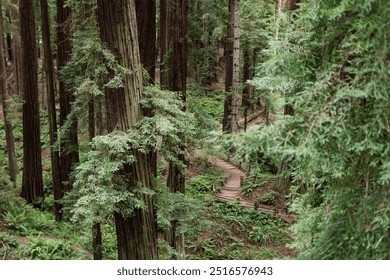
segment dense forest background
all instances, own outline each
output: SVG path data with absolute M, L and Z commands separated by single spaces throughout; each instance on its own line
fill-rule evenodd
M 0 5 L 0 259 L 9 259 L 390 259 L 390 6 L 387 0 L 46 0 L 1 0 Z

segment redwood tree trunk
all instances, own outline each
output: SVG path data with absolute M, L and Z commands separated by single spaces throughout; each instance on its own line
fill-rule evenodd
M 63 198 L 64 194 L 71 190 L 71 186 L 70 178 L 69 176 L 72 170 L 72 166 L 79 161 L 78 147 L 77 120 L 74 120 L 72 127 L 66 137 L 62 138 L 60 147 L 61 185 L 60 189 L 55 190 L 54 195 L 56 201 Z M 65 1 L 63 0 L 57 0 L 57 66 L 58 72 L 70 60 L 72 49 L 70 40 L 71 28 L 70 23 L 71 11 L 69 7 L 64 7 Z M 63 126 L 67 118 L 71 111 L 71 103 L 75 100 L 71 90 L 66 87 L 64 82 L 60 79 L 59 84 L 60 112 L 60 126 Z M 61 220 L 60 211 L 62 207 L 61 203 L 56 203 L 56 212 Z
M 16 184 L 17 169 L 17 165 L 15 151 L 12 123 L 9 118 L 8 113 L 8 102 L 7 104 L 9 98 L 6 79 L 7 80 L 6 70 L 5 49 L 3 38 L 3 21 L 0 15 L 0 75 L 0 92 L 3 109 L 4 125 L 6 137 L 6 147 L 8 156 L 9 168 L 9 173 L 11 181 Z M 0 0 L 0 14 L 2 11 L 2 4 Z
M 61 189 L 59 155 L 58 151 L 53 147 L 57 140 L 57 125 L 55 103 L 54 75 L 54 71 L 52 51 L 50 39 L 50 28 L 48 8 L 48 4 L 47 0 L 40 0 L 41 11 L 42 29 L 42 34 L 44 54 L 45 70 L 47 92 L 48 102 L 48 114 L 51 151 L 52 180 L 54 193 Z M 55 202 L 55 215 L 57 220 L 61 220 L 61 216 L 58 207 L 59 202 Z
M 164 3 L 165 7 L 161 7 L 161 19 L 167 21 L 160 24 L 166 30 L 167 34 L 163 33 L 167 37 L 162 39 L 163 43 L 161 51 L 162 57 L 162 61 L 164 61 L 164 84 L 165 88 L 171 91 L 180 92 L 183 103 L 186 101 L 186 87 L 187 67 L 188 45 L 187 41 L 188 25 L 188 0 L 166 0 Z M 185 176 L 184 171 L 176 164 L 169 162 L 169 172 L 167 181 L 167 185 L 171 192 L 185 192 Z M 184 236 L 177 233 L 178 221 L 174 221 L 166 235 L 167 242 L 178 252 L 178 258 L 184 258 L 185 253 L 184 242 Z M 181 150 L 184 150 L 185 140 L 183 136 Z M 184 162 L 185 159 L 183 155 L 179 155 L 179 160 Z
M 24 100 L 23 107 L 23 153 L 24 151 L 23 164 L 22 197 L 26 199 L 29 203 L 33 203 L 38 207 L 43 199 L 42 163 L 41 158 L 40 126 L 38 92 L 37 56 L 34 5 L 33 0 L 25 0 L 20 2 L 19 10 L 20 14 L 21 46 L 22 55 L 21 66 L 23 82 L 22 83 L 22 92 Z
M 135 5 L 134 0 L 114 0 L 110 1 L 98 0 L 98 17 L 101 39 L 116 56 L 120 64 L 130 70 L 131 74 L 126 75 L 124 81 L 124 88 L 106 89 L 106 94 L 108 118 L 108 131 L 133 129 L 142 117 L 142 111 L 139 102 L 142 96 L 142 72 L 139 52 Z M 137 209 L 131 217 L 126 217 L 119 213 L 115 213 L 115 218 L 119 259 L 157 259 L 157 247 L 156 243 L 157 235 L 153 199 L 149 196 L 145 196 L 146 210 Z M 128 178 L 128 189 L 135 189 L 140 182 L 144 188 L 153 188 L 150 166 L 150 160 L 148 155 L 133 149 L 133 154 L 136 159 L 135 163 L 127 166 L 120 172 Z
M 155 79 L 156 50 L 156 0 L 135 0 L 136 5 L 136 9 L 137 23 L 139 43 L 140 57 L 143 68 L 148 72 L 149 78 L 149 83 L 154 85 Z
M 144 84 L 155 84 L 156 46 L 156 0 L 135 0 L 136 8 L 137 23 L 139 43 L 139 47 L 141 63 L 143 67 L 148 73 L 149 79 L 144 79 Z M 152 150 L 149 154 L 151 166 L 153 177 L 157 177 L 157 153 Z M 153 116 L 153 109 L 144 109 L 144 115 L 149 117 Z
M 225 88 L 226 96 L 224 106 L 224 113 L 222 125 L 223 132 L 231 132 L 232 128 L 231 126 L 232 122 L 232 105 L 233 99 L 232 95 L 233 77 L 233 60 L 234 38 L 234 20 L 235 0 L 229 0 L 228 5 L 229 16 L 228 20 L 227 31 L 227 36 L 225 42 L 225 48 L 224 52 L 225 58 Z

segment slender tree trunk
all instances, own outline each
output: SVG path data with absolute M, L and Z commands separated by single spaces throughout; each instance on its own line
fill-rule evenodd
M 168 51 L 169 17 L 169 11 L 168 7 L 171 0 L 160 0 L 160 32 L 159 36 L 160 40 L 160 81 L 161 89 L 166 89 L 168 81 L 167 80 L 167 73 L 166 73 L 168 68 L 167 64 L 166 57 Z
M 136 5 L 136 9 L 137 23 L 139 43 L 140 57 L 143 68 L 148 72 L 149 76 L 149 83 L 154 85 L 155 79 L 156 50 L 156 0 L 135 0 Z
M 232 107 L 231 128 L 231 132 L 236 133 L 238 130 L 238 110 L 241 103 L 241 98 L 239 92 L 240 70 L 240 27 L 239 4 L 239 0 L 235 0 L 234 7 L 234 19 L 233 24 L 234 24 L 233 28 L 234 32 L 233 33 L 234 37 L 233 50 L 233 66 L 232 89 Z
M 20 31 L 19 24 L 15 23 L 18 16 L 18 14 L 17 10 L 11 7 L 11 8 L 8 14 L 9 20 L 10 25 L 14 26 L 14 30 L 12 38 L 12 47 L 13 59 L 12 64 L 15 72 L 15 76 L 16 84 L 15 92 L 19 97 L 21 94 L 22 81 L 21 72 L 21 62 Z M 18 6 L 20 1 L 16 0 L 12 0 L 12 4 Z
M 108 115 L 108 131 L 133 129 L 142 117 L 142 111 L 139 102 L 142 96 L 142 72 L 139 52 L 135 4 L 134 0 L 114 0 L 110 1 L 98 0 L 98 17 L 101 39 L 116 56 L 120 64 L 130 70 L 131 74 L 126 75 L 124 79 L 124 88 L 106 89 L 107 111 L 112 113 Z M 115 218 L 118 247 L 118 259 L 157 259 L 157 246 L 156 242 L 157 236 L 153 198 L 145 196 L 146 209 L 137 209 L 131 217 L 126 217 L 119 213 L 115 213 Z M 134 149 L 132 152 L 137 161 L 133 164 L 126 166 L 122 172 L 128 178 L 128 189 L 135 189 L 140 182 L 144 188 L 153 188 L 150 166 L 150 160 L 148 155 Z
M 161 32 L 167 37 L 162 39 L 161 50 L 161 58 L 164 63 L 164 88 L 173 91 L 180 92 L 183 103 L 186 101 L 186 87 L 187 67 L 188 45 L 187 41 L 188 23 L 188 0 L 168 0 L 164 2 L 165 7 L 161 7 L 161 20 L 167 21 L 160 23 L 168 33 Z M 171 192 L 176 192 L 185 193 L 185 176 L 184 171 L 176 164 L 169 162 L 169 171 L 167 185 Z M 166 238 L 168 242 L 177 252 L 177 258 L 181 259 L 185 257 L 184 238 L 183 234 L 176 232 L 179 225 L 178 221 L 174 221 L 166 234 Z M 183 136 L 183 144 L 179 149 L 184 150 L 185 140 Z M 180 155 L 178 160 L 185 161 L 184 155 Z
M 103 256 L 102 251 L 102 236 L 101 227 L 100 223 L 94 223 L 92 227 L 92 240 L 93 254 L 94 260 L 101 260 Z M 88 105 L 88 111 L 89 115 L 88 120 L 88 127 L 89 141 L 92 141 L 96 134 L 95 123 L 95 101 L 93 96 L 90 96 L 90 99 Z
M 51 151 L 51 159 L 53 188 L 55 200 L 59 198 L 60 194 L 61 187 L 60 174 L 61 171 L 59 161 L 59 154 L 57 150 L 55 150 L 54 145 L 57 140 L 57 125 L 55 103 L 54 75 L 54 71 L 52 51 L 50 37 L 50 28 L 48 8 L 48 4 L 47 0 L 40 0 L 41 11 L 42 29 L 42 33 L 44 53 L 45 70 L 47 94 L 48 102 L 48 114 Z M 60 209 L 61 209 L 59 201 L 55 201 L 55 215 L 57 220 L 61 219 Z
M 7 84 L 5 49 L 3 41 L 3 21 L 1 15 L 0 17 L 0 70 L 0 88 L 1 100 L 3 108 L 4 124 L 5 131 L 6 137 L 6 146 L 8 157 L 9 169 L 9 173 L 11 181 L 16 185 L 17 168 L 17 164 L 15 152 L 14 139 L 13 132 L 12 123 L 9 118 L 8 113 L 8 101 L 9 97 L 8 93 Z M 0 14 L 2 11 L 2 4 L 0 0 Z
M 240 99 L 238 88 L 239 82 L 240 36 L 240 29 L 239 6 L 239 0 L 229 0 L 228 8 L 229 12 L 228 29 L 227 27 L 228 32 L 225 45 L 225 56 L 226 66 L 225 85 L 226 97 L 224 107 L 224 115 L 222 124 L 224 132 L 236 132 L 238 129 L 238 110 Z
M 79 162 L 78 143 L 78 129 L 77 120 L 73 120 L 72 127 L 69 132 L 69 135 L 61 136 L 60 155 L 61 177 L 61 189 L 56 192 L 57 193 L 56 200 L 62 199 L 65 193 L 71 190 L 70 174 L 72 170 L 73 165 Z M 72 49 L 70 40 L 71 28 L 71 11 L 69 7 L 64 7 L 65 1 L 63 0 L 57 0 L 57 49 L 57 68 L 59 72 L 65 64 L 70 60 Z M 60 79 L 59 84 L 60 114 L 60 126 L 63 126 L 69 115 L 72 109 L 70 104 L 75 100 L 71 90 L 67 89 L 64 82 Z M 62 207 L 59 203 L 56 210 L 59 214 Z
M 144 79 L 144 84 L 155 84 L 156 46 L 156 0 L 135 0 L 136 8 L 137 23 L 139 43 L 139 47 L 141 63 L 143 67 L 148 73 L 149 79 Z M 152 172 L 154 179 L 157 175 L 157 153 L 152 150 L 149 154 L 151 165 Z M 144 115 L 149 117 L 153 117 L 153 109 L 144 109 Z
M 20 2 L 20 21 L 21 39 L 22 61 L 21 60 L 23 82 L 22 85 L 22 91 L 24 100 L 23 109 L 23 153 L 24 151 L 23 166 L 22 197 L 26 199 L 29 203 L 34 203 L 37 207 L 41 204 L 44 196 L 43 189 L 41 151 L 40 132 L 39 106 L 38 95 L 37 53 L 36 44 L 35 17 L 34 5 L 33 0 L 25 0 Z

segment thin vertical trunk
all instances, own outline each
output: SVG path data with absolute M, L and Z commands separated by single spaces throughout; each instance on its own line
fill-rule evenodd
M 101 227 L 100 223 L 94 223 L 92 227 L 92 240 L 93 254 L 94 260 L 101 260 L 103 256 L 102 251 L 102 236 Z M 96 134 L 95 123 L 95 101 L 93 96 L 91 96 L 88 105 L 88 127 L 89 141 L 92 141 Z
M 144 79 L 144 84 L 155 84 L 156 46 L 156 0 L 135 0 L 136 8 L 137 24 L 139 43 L 139 47 L 141 63 L 143 67 L 148 73 L 149 79 Z M 152 150 L 149 154 L 150 159 L 153 178 L 157 177 L 157 153 Z M 144 115 L 149 117 L 153 116 L 153 109 L 144 109 Z
M 11 8 L 8 14 L 9 18 L 9 22 L 10 24 L 15 26 L 12 38 L 13 59 L 12 63 L 15 73 L 15 81 L 16 87 L 15 92 L 19 97 L 21 94 L 22 81 L 21 72 L 21 57 L 20 36 L 20 30 L 19 25 L 16 21 L 18 14 L 16 10 Z M 20 1 L 16 0 L 12 0 L 12 4 L 18 6 Z
M 9 172 L 10 178 L 15 187 L 16 182 L 17 170 L 17 164 L 15 152 L 14 140 L 12 124 L 9 118 L 8 113 L 8 102 L 7 104 L 9 98 L 7 86 L 6 69 L 5 47 L 3 41 L 3 21 L 0 15 L 0 73 L 0 88 L 1 100 L 3 108 L 4 125 L 6 137 L 6 146 L 8 157 L 9 168 Z M 2 11 L 2 4 L 0 0 L 0 14 Z
M 50 37 L 50 27 L 48 9 L 48 4 L 47 0 L 40 0 L 41 13 L 42 27 L 42 34 L 44 53 L 45 70 L 48 107 L 47 105 L 48 113 L 49 127 L 51 151 L 51 160 L 53 188 L 55 199 L 58 199 L 61 188 L 60 174 L 59 155 L 58 151 L 53 147 L 57 140 L 57 125 L 55 103 L 54 75 L 54 71 L 52 51 Z M 57 220 L 61 219 L 60 211 L 61 207 L 59 202 L 55 200 L 55 215 Z
M 56 200 L 63 198 L 64 194 L 71 190 L 70 174 L 72 170 L 73 165 L 79 162 L 78 143 L 78 129 L 77 120 L 73 120 L 72 127 L 69 132 L 69 134 L 61 141 L 60 150 L 61 182 L 61 188 L 57 193 Z M 72 49 L 70 40 L 71 30 L 71 11 L 69 7 L 64 7 L 65 1 L 63 0 L 57 0 L 57 60 L 57 66 L 58 72 L 70 60 Z M 74 97 L 71 90 L 66 87 L 64 82 L 60 78 L 59 85 L 60 113 L 60 126 L 63 126 L 69 115 L 72 109 L 71 105 L 74 100 Z M 58 212 L 61 208 L 61 205 L 58 205 Z
M 42 169 L 41 153 L 40 130 L 38 91 L 38 70 L 37 57 L 34 4 L 32 0 L 20 1 L 20 9 L 19 7 L 20 17 L 21 43 L 22 56 L 21 67 L 23 80 L 22 87 L 22 91 L 24 100 L 23 107 L 23 153 L 24 151 L 23 165 L 22 197 L 26 199 L 28 203 L 33 203 L 39 207 L 44 197 L 43 192 Z
M 139 52 L 135 4 L 134 0 L 114 0 L 110 1 L 98 0 L 98 17 L 101 39 L 116 56 L 120 64 L 130 70 L 131 74 L 126 75 L 124 79 L 124 88 L 106 89 L 106 97 L 108 117 L 108 132 L 119 130 L 123 131 L 134 128 L 143 115 L 139 102 L 142 96 L 142 72 Z M 115 218 L 119 259 L 157 259 L 157 246 L 156 242 L 157 236 L 153 199 L 149 196 L 145 196 L 146 209 L 136 209 L 132 216 L 126 217 L 119 213 L 114 214 Z M 144 187 L 152 189 L 153 185 L 150 167 L 150 160 L 148 155 L 136 150 L 131 151 L 137 161 L 127 166 L 121 172 L 128 180 L 128 189 L 135 189 L 139 183 Z
M 234 38 L 233 49 L 233 65 L 232 88 L 232 105 L 231 128 L 231 132 L 236 133 L 238 130 L 238 110 L 241 103 L 241 98 L 239 92 L 240 67 L 240 27 L 239 4 L 239 0 L 235 0 L 234 6 L 233 33 Z
M 143 68 L 148 72 L 149 78 L 148 82 L 153 85 L 155 81 L 156 48 L 156 0 L 135 0 L 136 5 L 136 9 L 137 23 L 139 43 L 140 57 Z
M 159 36 L 160 40 L 160 82 L 162 90 L 167 88 L 167 75 L 166 73 L 168 68 L 167 64 L 166 57 L 168 50 L 168 42 L 169 20 L 169 9 L 168 9 L 171 0 L 160 0 L 160 32 Z
M 224 105 L 224 113 L 223 117 L 222 128 L 224 132 L 231 132 L 232 128 L 231 126 L 232 122 L 232 105 L 233 99 L 231 91 L 232 91 L 233 79 L 233 60 L 234 38 L 234 18 L 235 0 L 229 0 L 228 5 L 229 16 L 228 21 L 227 32 L 227 36 L 225 40 L 225 48 L 224 52 L 225 60 L 225 89 L 226 95 Z
M 161 15 L 162 19 L 168 20 L 164 23 L 161 23 L 167 31 L 166 38 L 161 50 L 162 58 L 164 62 L 164 86 L 169 90 L 181 93 L 182 102 L 186 102 L 186 87 L 187 67 L 188 45 L 187 41 L 188 23 L 188 0 L 167 0 L 165 3 L 165 8 L 161 7 L 165 14 Z M 169 171 L 167 185 L 171 192 L 176 192 L 185 193 L 185 176 L 184 171 L 176 164 L 170 161 L 169 166 Z M 166 234 L 166 238 L 168 242 L 177 252 L 177 258 L 181 259 L 185 257 L 184 238 L 183 234 L 176 232 L 179 225 L 178 221 L 173 221 L 170 228 Z M 184 150 L 185 140 L 182 136 L 183 145 L 179 149 Z M 179 155 L 179 160 L 185 161 L 184 155 Z

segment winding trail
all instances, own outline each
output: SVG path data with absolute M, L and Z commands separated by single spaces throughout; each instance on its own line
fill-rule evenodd
M 245 178 L 245 173 L 241 170 L 229 163 L 220 159 L 218 159 L 212 164 L 217 168 L 222 171 L 227 179 L 224 184 L 221 188 L 220 192 L 216 196 L 218 201 L 224 202 L 233 201 L 235 200 L 240 202 L 244 207 L 249 208 L 254 208 L 254 203 L 243 198 L 240 188 L 242 179 Z

